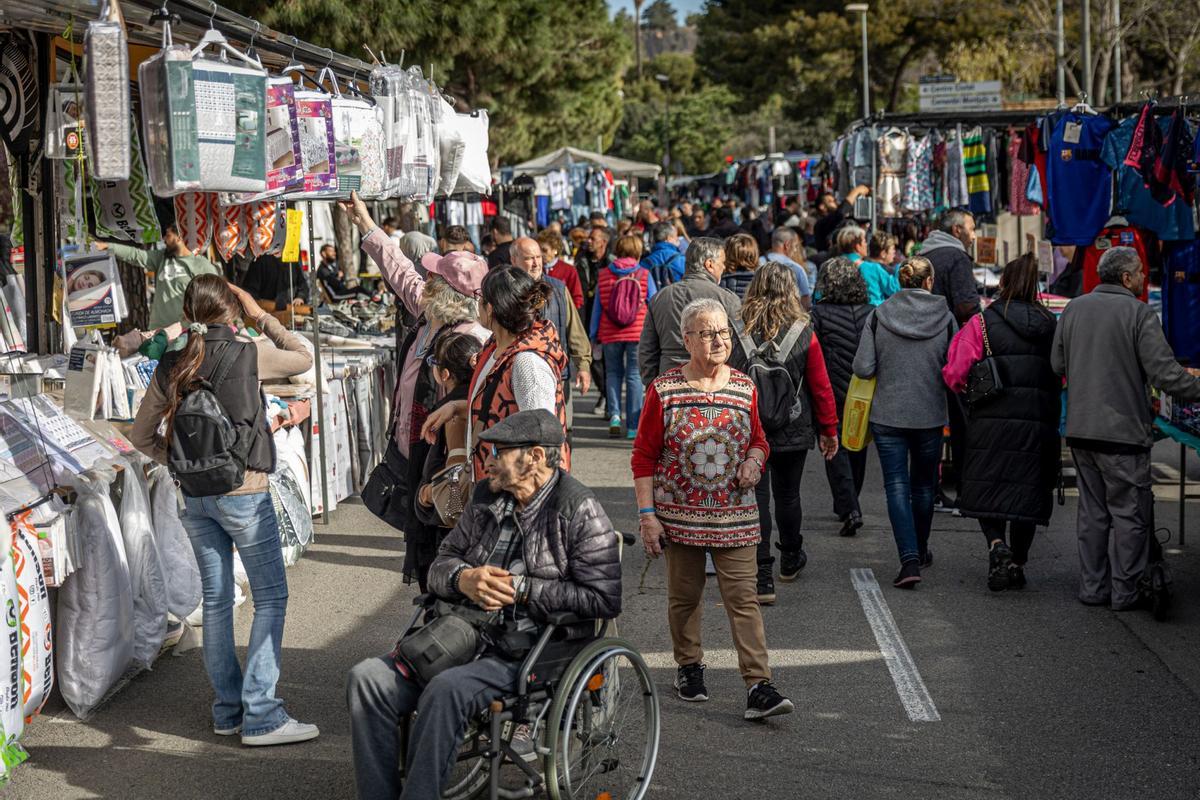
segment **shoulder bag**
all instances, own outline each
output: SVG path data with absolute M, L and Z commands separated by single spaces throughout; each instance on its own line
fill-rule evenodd
M 979 312 L 979 317 L 984 349 L 984 357 L 972 365 L 968 372 L 964 394 L 964 398 L 969 407 L 974 407 L 988 398 L 993 396 L 1004 388 L 999 372 L 997 363 L 993 356 L 988 335 L 986 323 L 983 312 Z

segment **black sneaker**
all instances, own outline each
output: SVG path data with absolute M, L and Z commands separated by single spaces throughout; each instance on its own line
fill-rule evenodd
M 762 605 L 773 605 L 776 600 L 776 593 L 773 578 L 769 572 L 765 574 L 760 573 L 758 577 L 756 590 L 758 602 Z
M 690 702 L 703 702 L 709 700 L 703 677 L 705 664 L 699 663 L 678 667 L 674 686 L 680 699 Z
M 920 567 L 923 569 L 927 569 L 931 567 L 933 563 L 933 555 L 931 550 L 927 548 L 924 552 L 920 554 Z
M 1008 584 L 1010 589 L 1024 589 L 1027 583 L 1026 577 L 1022 565 L 1011 563 L 1008 569 Z
M 893 582 L 894 588 L 909 589 L 914 588 L 916 584 L 921 581 L 920 568 L 919 563 L 910 561 L 902 564 L 901 570 Z
M 937 513 L 952 513 L 957 510 L 957 501 L 947 496 L 939 491 L 936 496 L 934 504 L 934 511 Z
M 862 515 L 858 512 L 851 512 L 845 519 L 839 532 L 839 536 L 844 537 L 850 537 L 855 536 L 857 532 L 863 525 Z
M 994 592 L 1004 591 L 1011 586 L 1010 571 L 1013 566 L 1011 560 L 1012 554 L 1008 546 L 1002 541 L 995 541 L 989 551 L 989 570 L 987 580 L 988 589 Z
M 783 582 L 791 582 L 797 579 L 801 570 L 806 566 L 807 560 L 806 552 L 802 549 L 795 551 L 782 551 L 780 561 L 781 565 L 779 579 Z
M 774 716 L 792 713 L 795 709 L 792 701 L 780 694 L 770 681 L 761 681 L 752 688 L 749 693 L 744 718 L 748 720 L 759 720 Z

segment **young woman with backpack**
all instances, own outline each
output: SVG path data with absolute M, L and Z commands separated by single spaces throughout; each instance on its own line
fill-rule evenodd
M 823 354 L 806 313 L 800 303 L 793 272 L 786 265 L 769 261 L 758 268 L 748 287 L 742 309 L 741 348 L 745 357 L 744 370 L 756 383 L 759 416 L 771 447 L 763 477 L 756 487 L 762 537 L 758 547 L 757 593 L 761 603 L 774 603 L 775 597 L 771 548 L 771 494 L 775 496 L 775 521 L 779 529 L 780 581 L 793 582 L 808 560 L 803 549 L 800 485 L 807 452 L 817 445 L 827 461 L 837 453 L 837 412 Z
M 292 720 L 275 694 L 288 592 L 276 515 L 269 490 L 268 475 L 275 467 L 275 447 L 266 418 L 260 381 L 282 379 L 310 370 L 314 359 L 302 340 L 261 309 L 249 294 L 215 275 L 196 276 L 184 293 L 183 312 L 188 339 L 183 349 L 163 355 L 135 420 L 129 440 L 140 450 L 170 468 L 184 495 L 183 522 L 203 577 L 204 663 L 217 697 L 213 707 L 214 734 L 225 736 L 241 735 L 242 744 L 255 746 L 285 744 L 317 738 L 318 728 Z M 249 578 L 254 608 L 246 670 L 239 665 L 233 634 L 233 556 L 235 546 Z M 252 340 L 238 326 L 239 318 L 264 334 Z
M 624 383 L 626 438 L 635 438 L 643 402 L 644 388 L 639 371 L 637 352 L 649 301 L 656 291 L 655 283 L 648 270 L 639 265 L 643 250 L 641 235 L 629 234 L 618 239 L 614 251 L 615 258 L 598 276 L 590 334 L 592 339 L 602 347 L 606 371 L 605 381 L 610 437 L 621 437 L 621 390 Z

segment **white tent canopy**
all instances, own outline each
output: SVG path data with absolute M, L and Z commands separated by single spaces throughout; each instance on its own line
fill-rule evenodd
M 616 176 L 627 176 L 641 178 L 656 178 L 661 171 L 661 167 L 650 163 L 634 161 L 584 150 L 572 147 L 564 147 L 552 152 L 514 166 L 513 171 L 514 176 L 529 175 L 538 175 L 579 163 L 588 164 L 610 170 Z

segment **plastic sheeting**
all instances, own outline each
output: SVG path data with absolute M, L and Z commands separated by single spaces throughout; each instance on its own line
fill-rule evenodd
M 58 678 L 64 699 L 75 714 L 83 719 L 98 704 L 133 664 L 134 607 L 129 567 L 121 534 L 118 515 L 109 497 L 109 486 L 115 476 L 110 470 L 97 470 L 76 477 L 74 484 L 79 498 L 68 516 L 68 531 L 78 555 L 78 569 L 58 592 Z
M 133 599 L 133 660 L 136 666 L 149 669 L 160 651 L 166 638 L 168 601 L 162 566 L 156 544 L 148 484 L 143 471 L 146 459 L 132 454 L 126 461 L 120 515 L 121 531 L 129 566 Z
M 149 486 L 154 531 L 165 579 L 168 612 L 180 619 L 185 619 L 200 606 L 202 599 L 202 579 L 189 539 L 180 519 L 178 494 L 174 482 L 165 466 L 156 464 L 150 469 Z

